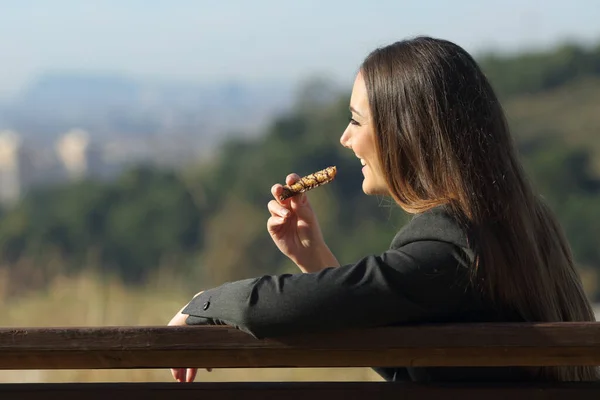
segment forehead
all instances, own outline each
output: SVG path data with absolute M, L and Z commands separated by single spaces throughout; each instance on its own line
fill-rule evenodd
M 368 100 L 368 96 L 365 82 L 361 72 L 359 72 L 356 77 L 354 83 L 351 96 L 350 105 L 358 111 L 365 114 L 369 111 Z

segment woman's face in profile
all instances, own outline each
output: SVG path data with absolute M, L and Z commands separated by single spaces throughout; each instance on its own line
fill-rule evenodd
M 388 191 L 387 187 L 377 154 L 375 142 L 375 132 L 371 116 L 366 86 L 360 71 L 355 79 L 350 102 L 351 119 L 346 129 L 340 139 L 340 141 L 343 146 L 352 150 L 360 161 L 363 166 L 362 171 L 364 178 L 362 186 L 364 193 L 371 195 L 387 195 Z

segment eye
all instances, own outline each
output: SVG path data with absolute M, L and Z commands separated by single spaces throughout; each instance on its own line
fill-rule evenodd
M 353 118 L 351 117 L 353 116 L 349 116 L 349 123 L 356 126 L 360 126 L 360 124 Z

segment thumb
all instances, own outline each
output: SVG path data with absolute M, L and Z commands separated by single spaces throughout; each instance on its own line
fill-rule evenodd
M 307 193 L 299 193 L 291 198 L 291 200 L 290 204 L 291 204 L 293 209 L 298 209 L 302 207 L 304 207 L 308 205 L 308 198 L 306 194 Z
M 300 193 L 291 197 L 290 204 L 293 210 L 297 211 L 308 204 L 308 200 L 305 193 Z M 299 175 L 295 173 L 287 175 L 286 180 L 286 185 L 290 186 L 301 179 Z
M 306 193 L 301 193 L 291 198 L 290 204 L 292 209 L 300 219 L 307 219 L 311 220 L 315 218 L 314 213 L 311 206 Z

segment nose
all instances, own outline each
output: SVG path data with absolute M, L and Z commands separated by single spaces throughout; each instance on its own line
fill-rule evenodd
M 341 137 L 340 138 L 340 142 L 342 146 L 347 148 L 351 150 L 350 137 L 351 136 L 348 127 L 343 133 Z

